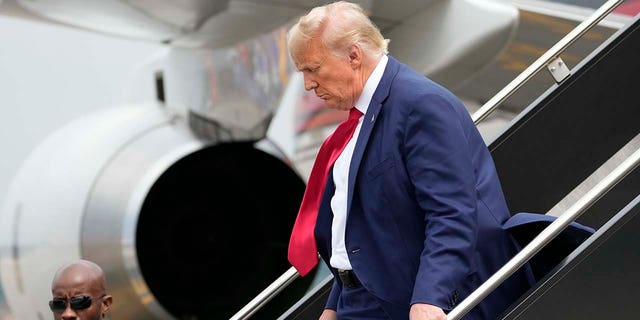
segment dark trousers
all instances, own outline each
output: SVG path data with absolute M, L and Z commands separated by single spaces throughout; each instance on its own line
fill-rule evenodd
M 381 306 L 377 298 L 372 295 L 362 286 L 355 288 L 350 288 L 343 286 L 340 297 L 338 301 L 337 312 L 338 320 L 389 320 L 390 318 Z

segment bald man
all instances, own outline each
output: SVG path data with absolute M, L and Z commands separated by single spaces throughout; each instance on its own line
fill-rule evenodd
M 112 303 L 112 296 L 106 293 L 106 279 L 103 270 L 96 264 L 92 262 L 84 260 L 80 260 L 69 264 L 58 270 L 52 282 L 52 294 L 53 298 L 49 303 L 51 309 L 55 320 L 63 319 L 66 320 L 92 320 L 105 319 L 108 311 Z

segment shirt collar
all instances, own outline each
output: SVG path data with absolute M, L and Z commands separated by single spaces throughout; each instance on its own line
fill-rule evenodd
M 360 96 L 355 105 L 355 106 L 362 114 L 366 114 L 368 107 L 380 81 L 383 75 L 386 66 L 388 61 L 388 56 L 384 54 L 367 80 Z

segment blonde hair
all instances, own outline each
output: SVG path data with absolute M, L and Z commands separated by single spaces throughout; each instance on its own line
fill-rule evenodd
M 363 8 L 359 5 L 343 1 L 339 1 L 312 9 L 308 14 L 300 18 L 298 22 L 290 29 L 287 35 L 287 42 L 290 54 L 296 64 L 304 53 L 310 40 L 319 36 L 323 45 L 333 54 L 337 56 L 346 55 L 350 46 L 357 43 L 365 53 L 372 56 L 380 56 L 388 53 L 388 39 L 384 39 L 380 31 L 367 16 Z

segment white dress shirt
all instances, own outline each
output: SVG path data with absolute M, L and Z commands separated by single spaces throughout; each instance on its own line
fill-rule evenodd
M 356 143 L 362 124 L 365 115 L 374 93 L 381 79 L 388 60 L 387 56 L 383 55 L 372 73 L 367 80 L 360 96 L 355 106 L 364 115 L 360 117 L 357 126 L 352 137 L 334 164 L 333 169 L 333 179 L 336 187 L 335 192 L 331 200 L 331 208 L 333 213 L 332 232 L 332 255 L 330 261 L 331 266 L 338 269 L 348 270 L 352 269 L 347 253 L 345 245 L 345 235 L 347 212 L 347 205 L 349 168 Z

